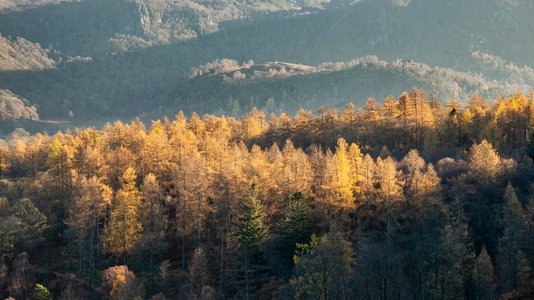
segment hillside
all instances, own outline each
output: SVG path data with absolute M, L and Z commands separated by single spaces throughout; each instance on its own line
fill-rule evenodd
M 70 110 L 78 117 L 130 118 L 173 102 L 173 111 L 188 105 L 177 101 L 177 86 L 182 86 L 191 68 L 225 57 L 240 61 L 251 59 L 257 62 L 283 61 L 315 66 L 327 61 L 344 61 L 373 54 L 385 61 L 410 60 L 433 67 L 439 66 L 456 71 L 478 74 L 492 86 L 495 79 L 505 86 L 518 84 L 522 87 L 532 86 L 532 81 L 520 79 L 532 70 L 534 58 L 534 41 L 529 38 L 534 29 L 531 17 L 534 13 L 534 3 L 529 1 L 475 0 L 467 2 L 462 0 L 393 1 L 389 0 L 329 1 L 119 1 L 93 0 L 78 2 L 66 2 L 17 11 L 7 10 L 0 15 L 0 32 L 5 36 L 20 37 L 41 45 L 56 62 L 56 69 L 25 73 L 0 72 L 0 87 L 6 88 L 38 105 L 43 118 L 67 118 Z M 401 89 L 386 87 L 384 92 L 375 90 L 353 94 L 320 93 L 315 97 L 321 106 L 344 100 L 393 93 Z M 415 77 L 413 82 L 403 78 L 402 89 L 421 85 L 431 90 L 449 88 L 426 85 Z M 227 110 L 226 105 L 197 108 L 203 111 Z M 463 98 L 453 84 L 453 92 L 445 94 Z M 68 57 L 82 57 L 68 64 Z M 376 75 L 375 81 L 389 81 Z M 473 18 L 471 12 L 477 12 L 477 19 Z M 308 94 L 299 95 L 309 100 Z M 264 98 L 263 94 L 250 96 Z
M 350 101 L 363 108 L 369 97 L 376 97 L 380 100 L 392 95 L 400 95 L 404 90 L 408 90 L 415 86 L 423 88 L 439 100 L 446 101 L 453 99 L 465 102 L 475 94 L 487 98 L 496 98 L 520 91 L 526 92 L 530 89 L 532 82 L 528 72 L 524 72 L 512 79 L 500 81 L 490 80 L 482 75 L 456 71 L 451 69 L 436 67 L 405 60 L 398 60 L 391 62 L 382 61 L 372 55 L 346 62 L 325 63 L 315 67 L 297 64 L 278 62 L 255 64 L 251 61 L 241 64 L 229 59 L 215 61 L 192 69 L 189 78 L 181 83 L 173 94 L 171 107 L 176 107 L 180 110 L 189 111 L 209 112 L 210 109 L 218 112 L 237 116 L 255 106 L 263 108 L 268 112 L 295 111 L 302 106 L 313 110 L 325 106 L 341 106 Z
M 138 121 L 128 122 L 116 121 L 103 126 L 64 131 L 51 136 L 40 133 L 33 135 L 19 129 L 0 142 L 0 297 L 4 299 L 25 299 L 30 290 L 32 299 L 247 299 L 404 299 L 463 299 L 526 299 L 531 299 L 534 292 L 534 241 L 532 231 L 534 200 L 534 131 L 534 95 L 517 94 L 498 100 L 496 106 L 476 97 L 466 105 L 431 103 L 422 89 L 404 93 L 398 101 L 390 98 L 382 105 L 369 105 L 361 110 L 349 105 L 340 111 L 325 109 L 315 113 L 303 109 L 293 118 L 284 113 L 269 117 L 255 108 L 240 119 L 217 115 L 180 114 L 172 119 L 155 120 L 149 127 Z M 289 64 L 278 65 L 303 70 L 310 69 Z
M 534 299 L 534 0 L 0 0 L 0 299 L 218 300 L 222 299 L 421 300 Z
M 39 44 L 33 43 L 25 39 L 20 37 L 13 41 L 5 37 L 0 34 L 0 71 L 21 71 L 42 70 L 55 67 L 55 61 L 48 56 L 48 52 L 42 48 Z
M 25 99 L 19 97 L 8 90 L 4 90 L 0 89 L 0 120 L 5 120 L 12 119 L 10 120 L 23 119 L 38 120 L 39 118 L 36 107 L 32 105 Z
M 98 55 L 112 51 L 133 49 L 190 40 L 200 37 L 209 38 L 204 48 L 217 46 L 217 50 L 227 49 L 235 51 L 241 48 L 258 56 L 269 55 L 270 57 L 255 57 L 259 60 L 268 60 L 275 57 L 285 60 L 317 64 L 329 60 L 346 60 L 356 56 L 372 54 L 392 60 L 399 58 L 412 59 L 434 65 L 443 65 L 449 67 L 461 67 L 472 50 L 487 51 L 521 65 L 531 63 L 534 43 L 528 36 L 534 26 L 530 20 L 534 7 L 532 1 L 477 0 L 469 1 L 455 0 L 445 1 L 433 0 L 395 1 L 391 0 L 333 1 L 316 0 L 298 1 L 221 1 L 119 0 L 115 1 L 93 0 L 36 7 L 22 11 L 6 11 L 0 19 L 0 32 L 14 37 L 21 36 L 40 43 L 46 48 L 52 47 L 69 55 Z M 211 37 L 217 32 L 226 39 Z M 473 19 L 471 13 L 477 11 L 477 20 Z
M 47 46 L 61 51 L 69 55 L 101 55 L 106 53 L 121 52 L 194 39 L 218 31 L 221 23 L 233 20 L 243 20 L 270 13 L 295 11 L 304 8 L 322 8 L 321 3 L 326 0 L 242 1 L 212 1 L 190 0 L 182 1 L 160 0 L 93 0 L 89 1 L 71 1 L 57 5 L 46 5 L 61 1 L 44 2 L 14 3 L 15 7 L 25 7 L 34 4 L 35 8 L 18 11 L 7 11 L 0 20 L 0 32 L 14 36 L 22 36 L 31 38 Z

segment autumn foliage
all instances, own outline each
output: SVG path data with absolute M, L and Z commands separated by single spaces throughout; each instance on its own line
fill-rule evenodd
M 465 106 L 453 101 L 443 104 L 417 89 L 393 99 L 388 97 L 382 105 L 370 98 L 364 110 L 348 104 L 344 109 L 324 108 L 315 113 L 300 110 L 293 118 L 286 114 L 268 116 L 254 108 L 241 119 L 211 115 L 177 115 L 175 119 L 154 121 L 148 128 L 141 121 L 108 123 L 101 129 L 88 128 L 48 135 L 17 132 L 0 144 L 0 281 L 4 296 L 29 296 L 36 281 L 69 272 L 77 274 L 71 283 L 83 293 L 118 299 L 133 299 L 153 295 L 160 297 L 197 299 L 205 297 L 359 299 L 409 298 L 454 299 L 487 299 L 501 295 L 527 298 L 533 296 L 534 276 L 534 227 L 532 127 L 534 123 L 534 98 L 519 94 L 490 103 L 476 96 Z M 43 283 L 53 295 L 61 295 L 64 289 L 52 281 Z

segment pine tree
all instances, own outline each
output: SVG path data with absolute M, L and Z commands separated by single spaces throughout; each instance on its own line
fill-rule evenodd
M 464 211 L 463 204 L 459 199 L 455 199 L 451 204 L 448 214 L 448 223 L 444 226 L 441 238 L 441 244 L 442 252 L 438 254 L 441 261 L 440 268 L 442 269 L 435 274 L 433 290 L 435 296 L 440 297 L 463 298 L 467 297 L 469 278 L 472 271 L 475 258 L 467 217 Z
M 31 139 L 27 145 L 26 153 L 27 159 L 27 163 L 32 179 L 36 180 L 37 173 L 44 170 L 41 162 L 46 161 L 47 157 L 47 152 L 50 142 L 49 136 L 38 133 L 34 136 Z
M 117 120 L 113 125 L 107 123 L 104 128 L 102 137 L 104 142 L 103 153 L 101 154 L 105 156 L 106 167 L 103 171 L 107 177 L 106 183 L 114 190 L 118 190 L 121 185 L 121 177 L 128 167 L 134 167 L 136 160 L 136 154 L 141 154 L 142 149 L 141 145 L 143 138 L 146 134 L 144 129 L 143 124 L 137 124 L 134 129 Z M 133 132 L 137 130 L 139 132 Z
M 9 222 L 12 222 L 16 229 L 16 240 L 20 246 L 29 247 L 35 246 L 38 242 L 42 241 L 45 230 L 49 228 L 49 224 L 47 218 L 29 198 L 22 198 L 15 203 L 11 208 Z
M 312 112 L 304 109 L 300 108 L 297 112 L 294 119 L 295 127 L 298 131 L 300 133 L 305 134 L 309 129 L 310 123 L 309 125 L 309 120 L 312 115 Z
M 474 277 L 475 291 L 475 300 L 494 299 L 495 295 L 494 292 L 495 288 L 494 283 L 494 270 L 492 262 L 490 257 L 485 247 L 484 246 L 476 261 L 473 276 Z
M 121 183 L 121 177 L 127 169 L 134 166 L 134 154 L 127 148 L 123 146 L 118 147 L 113 149 L 106 150 L 105 155 L 106 168 L 104 170 L 107 176 L 106 183 L 114 190 L 120 189 Z
M 340 233 L 331 233 L 320 238 L 313 235 L 309 244 L 297 244 L 298 252 L 294 257 L 295 263 L 294 277 L 289 281 L 296 291 L 297 299 L 348 299 L 352 298 L 349 293 L 350 289 L 351 273 L 354 256 L 351 243 L 344 239 Z
M 182 262 L 182 266 L 185 271 L 187 261 L 186 258 L 186 241 L 187 237 L 193 235 L 196 247 L 200 244 L 202 225 L 206 216 L 207 207 L 205 202 L 206 198 L 204 197 L 208 187 L 205 160 L 199 152 L 195 149 L 190 155 L 182 157 L 179 163 L 180 167 L 176 169 L 173 175 L 174 186 L 173 193 L 174 196 L 172 200 L 176 207 L 176 218 L 177 234 L 181 240 Z
M 98 132 L 94 129 L 87 129 L 79 132 L 73 139 L 73 149 L 72 166 L 76 173 L 78 179 L 85 177 L 90 178 L 94 176 L 100 177 L 104 175 L 104 157 L 102 148 L 104 145 L 101 133 Z
M 253 183 L 247 195 L 241 200 L 237 228 L 237 237 L 239 248 L 239 252 L 244 280 L 244 298 L 249 299 L 251 295 L 258 287 L 258 272 L 262 263 L 262 253 L 260 249 L 260 244 L 266 237 L 268 233 L 268 228 L 264 223 L 264 216 L 262 204 L 257 198 L 257 192 L 255 184 Z
M 400 161 L 399 166 L 405 173 L 409 174 L 413 174 L 414 172 L 423 170 L 426 165 L 426 163 L 424 159 L 420 156 L 418 151 L 414 149 L 413 149 L 408 152 L 408 154 Z
M 344 108 L 341 114 L 342 121 L 344 126 L 349 127 L 353 126 L 357 120 L 358 114 L 357 115 L 357 110 L 354 104 L 352 103 L 348 103 Z
M 251 262 L 261 257 L 260 246 L 261 241 L 268 235 L 268 228 L 264 223 L 264 216 L 263 207 L 259 199 L 257 199 L 257 192 L 256 185 L 253 183 L 248 194 L 241 200 L 240 207 L 239 221 L 237 229 L 237 234 L 240 250 L 247 253 L 246 254 Z
M 57 135 L 49 146 L 46 162 L 49 168 L 49 172 L 52 178 L 52 189 L 51 193 L 59 200 L 58 204 L 56 208 L 57 214 L 60 220 L 65 220 L 67 213 L 69 200 L 72 193 L 72 179 L 70 167 L 70 161 L 66 146 L 60 141 L 61 135 Z
M 313 217 L 313 209 L 308 198 L 300 192 L 296 192 L 290 199 L 287 207 L 284 211 L 279 227 L 279 235 L 276 242 L 276 248 L 285 274 L 287 274 L 285 271 L 292 266 L 292 258 L 295 252 L 296 244 L 304 244 L 308 242 L 312 232 L 314 222 Z
M 443 143 L 450 147 L 454 147 L 463 146 L 466 141 L 463 130 L 463 124 L 461 124 L 462 118 L 462 114 L 463 110 L 459 102 L 453 99 L 452 99 L 441 109 L 439 117 L 440 121 L 439 132 L 440 130 L 441 139 Z M 445 136 L 448 139 L 444 139 Z
M 318 201 L 324 200 L 325 196 L 325 190 L 324 186 L 326 174 L 327 163 L 326 158 L 321 147 L 316 145 L 310 147 L 309 153 L 309 157 L 310 165 L 312 172 L 311 188 L 312 192 L 312 197 Z
M 26 138 L 16 136 L 11 139 L 9 144 L 8 153 L 9 175 L 15 177 L 19 177 L 26 176 L 27 172 L 27 167 L 25 163 L 27 159 L 27 143 Z
M 521 250 L 521 245 L 526 223 L 524 212 L 521 204 L 511 184 L 508 184 L 504 196 L 504 202 L 502 222 L 504 230 L 503 235 L 499 241 L 499 262 L 502 278 L 507 291 L 515 289 L 520 285 L 520 279 L 523 274 L 524 255 Z

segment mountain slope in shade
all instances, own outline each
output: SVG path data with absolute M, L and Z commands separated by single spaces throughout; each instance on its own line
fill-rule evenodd
M 327 0 L 293 0 L 243 1 L 221 0 L 214 1 L 192 0 L 175 1 L 171 0 L 88 0 L 71 3 L 62 3 L 58 5 L 46 5 L 32 9 L 5 13 L 0 19 L 0 32 L 14 36 L 22 36 L 39 42 L 47 47 L 51 47 L 68 55 L 98 55 L 132 50 L 194 39 L 219 31 L 221 23 L 236 20 L 248 20 L 258 16 L 264 16 L 275 13 L 289 13 L 303 9 L 322 9 Z
M 172 1 L 162 0 L 126 1 L 92 0 L 71 3 L 65 2 L 14 12 L 10 11 L 0 14 L 0 31 L 4 36 L 21 37 L 50 49 L 56 62 L 56 68 L 37 72 L 0 72 L 0 86 L 37 104 L 42 118 L 68 118 L 70 110 L 78 117 L 128 118 L 167 104 L 170 96 L 175 108 L 188 107 L 187 98 L 173 93 L 177 85 L 182 86 L 190 68 L 211 61 L 227 57 L 241 61 L 252 59 L 257 62 L 282 61 L 314 65 L 327 61 L 344 61 L 368 55 L 376 55 L 385 61 L 412 60 L 431 66 L 441 66 L 466 73 L 482 73 L 485 81 L 499 80 L 503 84 L 532 85 L 532 81 L 516 81 L 514 73 L 527 74 L 534 66 L 534 41 L 530 37 L 534 29 L 534 2 L 525 0 L 506 1 L 502 0 L 426 0 L 398 1 L 394 0 L 270 1 Z M 473 57 L 472 53 L 486 53 L 510 64 L 487 65 L 487 57 Z M 320 93 L 315 97 L 325 105 L 336 102 L 336 94 Z M 202 111 L 228 110 L 223 104 L 202 107 Z M 84 58 L 73 63 L 64 63 L 55 56 Z M 408 88 L 422 84 L 413 78 L 405 78 Z M 350 99 L 369 96 L 363 94 L 348 95 Z M 264 93 L 247 97 L 264 98 Z M 187 32 L 193 33 L 189 38 L 183 38 Z
M 193 69 L 189 79 L 181 83 L 175 91 L 171 106 L 175 106 L 186 111 L 208 112 L 203 107 L 210 107 L 227 114 L 238 114 L 255 106 L 278 112 L 286 110 L 293 111 L 301 107 L 317 109 L 322 106 L 340 106 L 349 101 L 363 106 L 369 97 L 384 98 L 391 95 L 397 95 L 414 87 L 423 88 L 438 99 L 445 101 L 452 99 L 465 101 L 476 94 L 491 99 L 512 94 L 517 91 L 527 92 L 531 85 L 505 81 L 501 82 L 488 79 L 482 75 L 457 71 L 450 69 L 430 66 L 412 61 L 400 60 L 389 62 L 382 61 L 372 55 L 347 62 L 327 63 L 314 67 L 296 64 L 276 62 L 256 65 L 250 62 L 240 65 L 235 61 L 227 59 L 213 62 Z
M 13 41 L 0 35 L 0 71 L 19 71 L 42 70 L 56 67 L 55 66 L 55 61 L 48 56 L 48 52 L 42 48 L 39 44 L 31 42 L 23 38 L 18 38 Z

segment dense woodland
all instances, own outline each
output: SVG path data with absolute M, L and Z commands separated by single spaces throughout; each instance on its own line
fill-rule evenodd
M 138 120 L 126 125 L 118 121 L 101 128 L 32 135 L 18 129 L 0 145 L 0 297 L 23 299 L 349 299 L 534 299 L 534 93 L 497 99 L 491 104 L 476 95 L 464 106 L 455 101 L 444 103 L 416 89 L 397 98 L 390 97 L 380 102 L 370 98 L 363 109 L 350 104 L 343 109 L 325 108 L 313 113 L 302 109 L 294 116 L 266 114 L 255 108 L 241 118 L 178 114 L 174 120 L 155 121 L 148 127 Z

